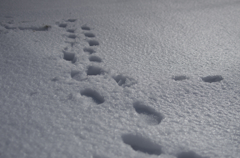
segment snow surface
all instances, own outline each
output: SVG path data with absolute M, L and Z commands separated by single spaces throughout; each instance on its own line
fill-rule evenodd
M 163 158 L 240 158 L 240 22 L 240 0 L 232 0 L 124 0 L 0 0 L 0 152 L 0 158 L 111 158 L 115 157 L 128 158 L 158 157 Z

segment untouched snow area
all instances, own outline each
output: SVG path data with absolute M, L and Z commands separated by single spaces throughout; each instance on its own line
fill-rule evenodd
M 0 158 L 142 158 L 146 157 L 173 158 L 240 158 L 240 0 L 234 0 L 95 0 L 0 0 L 0 152 Z

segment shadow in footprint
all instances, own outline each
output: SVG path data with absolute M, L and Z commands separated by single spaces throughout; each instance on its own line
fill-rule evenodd
M 70 22 L 74 22 L 78 19 L 69 19 L 66 21 Z
M 122 139 L 124 143 L 130 146 L 133 150 L 141 152 L 152 155 L 160 155 L 162 153 L 161 146 L 152 142 L 148 139 L 144 138 L 141 136 L 139 136 L 131 134 L 124 134 L 123 136 L 122 134 Z
M 95 103 L 100 104 L 101 104 L 105 101 L 103 96 L 102 96 L 96 91 L 89 88 L 87 89 L 85 89 L 79 93 L 81 93 L 81 95 L 92 98 Z
M 65 23 L 60 23 L 58 26 L 62 28 L 66 28 L 67 26 L 67 24 Z
M 83 30 L 91 30 L 90 27 L 89 27 L 85 25 L 80 28 Z
M 223 78 L 221 75 L 216 75 L 214 76 L 210 76 L 202 77 L 202 80 L 205 82 L 211 83 L 214 82 L 219 82 L 224 79 Z
M 71 34 L 67 36 L 68 38 L 75 39 L 77 36 L 73 34 Z
M 85 36 L 91 38 L 95 37 L 96 36 L 92 33 L 84 33 Z
M 47 31 L 52 27 L 49 25 L 44 25 L 46 26 L 36 27 L 17 27 L 21 30 L 26 30 L 39 31 Z
M 95 53 L 95 50 L 91 48 L 84 48 L 83 51 L 88 53 L 91 54 Z
M 76 61 L 75 54 L 76 53 L 72 53 L 64 51 L 63 50 L 64 57 L 63 57 L 66 61 L 70 61 L 74 63 Z
M 88 42 L 89 46 L 98 46 L 99 44 L 99 42 L 95 40 L 89 40 Z
M 119 86 L 125 87 L 129 87 L 137 83 L 138 82 L 134 79 L 130 77 L 122 75 L 118 75 L 112 78 L 117 82 Z
M 177 157 L 178 158 L 209 158 L 207 157 L 203 157 L 199 155 L 198 155 L 194 152 L 192 151 L 188 151 L 190 152 L 183 152 L 178 154 Z
M 101 68 L 96 66 L 88 66 L 87 71 L 86 70 L 87 75 L 99 75 L 104 74 L 105 71 Z
M 72 33 L 76 32 L 75 31 L 74 29 L 68 29 L 67 32 Z
M 89 61 L 96 62 L 102 62 L 102 59 L 100 57 L 96 56 L 90 56 L 89 59 Z
M 149 125 L 156 125 L 160 124 L 160 123 L 164 117 L 163 116 L 163 115 L 156 111 L 152 108 L 147 106 L 140 102 L 135 102 L 133 105 L 133 106 L 135 110 L 141 117 L 144 121 L 146 123 Z
M 189 79 L 187 76 L 183 75 L 179 75 L 177 76 L 173 76 L 172 79 L 176 81 L 180 81 L 184 80 Z

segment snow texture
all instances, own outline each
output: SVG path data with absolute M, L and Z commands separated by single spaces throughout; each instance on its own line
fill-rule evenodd
M 205 1 L 191 0 L 50 0 L 32 1 L 28 0 L 1 0 L 0 5 L 0 138 L 0 158 L 143 158 L 148 157 L 171 158 L 240 158 L 240 63 L 240 2 L 236 0 L 219 0 Z

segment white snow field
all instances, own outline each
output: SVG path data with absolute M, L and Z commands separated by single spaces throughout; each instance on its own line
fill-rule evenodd
M 0 0 L 0 158 L 151 158 L 240 158 L 240 0 L 234 0 L 60 0 Z

